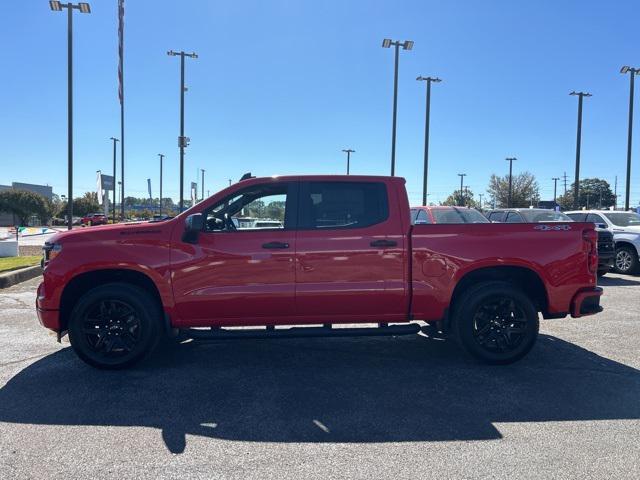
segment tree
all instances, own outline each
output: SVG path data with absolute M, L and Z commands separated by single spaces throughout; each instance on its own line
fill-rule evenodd
M 38 216 L 41 220 L 45 219 L 45 224 L 48 213 L 47 208 L 46 198 L 36 193 L 28 191 L 11 189 L 0 193 L 0 210 L 15 215 L 20 225 L 28 225 L 30 216 Z
M 467 188 L 463 192 L 462 199 L 460 196 L 460 191 L 459 189 L 450 194 L 445 201 L 441 202 L 441 205 L 450 206 L 457 206 L 462 205 L 473 208 L 476 208 L 477 206 L 472 190 Z
M 525 208 L 531 205 L 536 205 L 539 200 L 539 187 L 534 175 L 528 172 L 524 172 L 513 175 L 512 180 L 512 196 L 511 207 L 518 208 Z M 492 173 L 487 191 L 490 198 L 495 198 L 496 207 L 501 208 L 508 207 L 509 176 L 506 175 L 502 177 Z
M 74 216 L 84 216 L 90 213 L 94 213 L 99 212 L 101 208 L 98 202 L 97 193 L 95 192 L 86 192 L 83 197 L 77 198 L 73 200 L 73 210 Z
M 597 178 L 588 178 L 579 181 L 579 190 L 578 209 L 586 208 L 589 209 L 606 209 L 611 206 L 614 206 L 616 202 L 615 196 L 611 189 L 610 184 L 605 180 Z M 569 210 L 574 209 L 574 197 L 573 193 L 575 183 L 572 183 L 569 191 L 565 194 L 558 197 L 557 201 L 562 210 Z
M 266 210 L 266 216 L 271 219 L 276 219 L 284 222 L 285 208 L 285 201 L 272 201 L 267 205 Z

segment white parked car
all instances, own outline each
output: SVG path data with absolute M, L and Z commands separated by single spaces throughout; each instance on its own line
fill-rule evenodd
M 564 212 L 573 219 L 575 215 L 587 215 L 586 221 L 592 221 L 595 223 L 603 223 L 613 233 L 616 253 L 614 265 L 615 270 L 620 273 L 636 273 L 640 272 L 640 215 L 634 212 L 615 211 L 605 210 L 581 210 L 577 211 Z

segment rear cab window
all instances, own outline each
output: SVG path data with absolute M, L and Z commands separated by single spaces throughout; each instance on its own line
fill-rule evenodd
M 300 195 L 298 229 L 348 229 L 369 227 L 386 221 L 389 216 L 389 205 L 386 185 L 382 182 L 317 181 L 302 182 Z

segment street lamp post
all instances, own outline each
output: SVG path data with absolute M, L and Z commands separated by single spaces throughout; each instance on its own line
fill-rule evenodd
M 573 96 L 578 96 L 578 112 L 577 129 L 576 152 L 575 178 L 574 183 L 574 200 L 573 205 L 574 209 L 579 209 L 579 176 L 580 164 L 581 142 L 582 118 L 583 97 L 589 97 L 593 95 L 587 92 L 577 92 L 573 91 L 569 94 Z
M 393 116 L 392 123 L 392 140 L 391 163 L 391 176 L 395 176 L 395 163 L 396 141 L 396 130 L 397 108 L 398 73 L 399 51 L 400 46 L 404 50 L 410 51 L 413 48 L 414 42 L 409 40 L 402 42 L 389 39 L 384 39 L 382 45 L 383 48 L 389 48 L 393 45 L 395 49 L 394 78 Z
M 554 182 L 554 194 L 553 198 L 554 204 L 554 208 L 555 208 L 557 203 L 556 201 L 557 195 L 556 197 L 557 191 L 557 181 L 561 179 L 558 177 L 553 177 L 552 179 Z
M 505 159 L 507 160 L 505 161 L 509 161 L 509 176 L 508 193 L 508 197 L 507 208 L 511 208 L 512 204 L 512 167 L 513 161 L 517 161 L 517 158 L 513 157 L 509 157 Z
M 477 194 L 479 195 L 480 200 L 479 205 L 480 203 L 480 208 L 482 211 L 483 207 L 483 198 L 484 194 L 482 193 Z
M 631 165 L 632 143 L 633 117 L 634 89 L 634 76 L 640 73 L 640 69 L 627 66 L 623 66 L 620 72 L 623 74 L 630 73 L 630 83 L 629 106 L 628 140 L 627 149 L 627 159 L 626 182 L 625 205 L 625 210 L 628 210 L 630 205 L 630 185 Z
M 73 15 L 73 10 L 76 9 L 83 13 L 90 13 L 90 5 L 83 2 L 76 4 L 70 2 L 65 4 L 55 0 L 50 0 L 49 3 L 51 11 L 61 11 L 65 8 L 67 9 L 68 41 L 68 102 L 68 199 L 67 206 L 68 230 L 72 230 L 73 218 L 73 68 L 73 41 L 72 37 Z
M 184 51 L 176 52 L 171 50 L 166 53 L 170 56 L 180 56 L 181 62 L 181 76 L 180 99 L 180 135 L 178 138 L 180 153 L 180 185 L 179 192 L 180 190 L 179 211 L 183 212 L 183 199 L 184 193 L 183 189 L 184 185 L 184 149 L 188 144 L 189 139 L 184 136 L 184 94 L 185 90 L 184 81 L 184 75 L 185 57 L 197 59 L 198 55 L 194 52 L 190 53 L 185 53 Z
M 441 82 L 441 79 L 436 77 L 427 77 L 419 76 L 415 79 L 418 81 L 426 81 L 427 85 L 426 92 L 426 103 L 425 126 L 424 156 L 423 183 L 423 205 L 426 205 L 427 195 L 428 165 L 429 141 L 430 117 L 430 109 L 431 85 L 433 82 L 437 83 Z
M 162 205 L 163 191 L 162 193 L 163 185 L 163 159 L 165 155 L 163 154 L 158 154 L 158 155 L 160 159 L 160 169 L 159 190 L 159 212 L 161 216 L 162 214 Z
M 201 200 L 204 200 L 205 196 L 204 189 L 204 185 L 205 169 L 201 169 L 202 181 L 202 185 L 201 192 L 202 196 Z
M 347 167 L 346 174 L 349 175 L 350 173 L 350 155 L 351 153 L 355 153 L 355 150 L 351 149 L 343 149 L 342 151 L 346 153 L 347 153 Z
M 464 173 L 459 173 L 458 176 L 460 176 L 460 206 L 464 206 L 463 187 L 463 181 L 464 177 L 468 174 Z
M 113 223 L 116 223 L 116 182 L 116 144 L 119 140 L 114 137 L 109 137 L 113 142 L 113 188 L 112 190 L 113 194 L 112 219 Z
M 124 203 L 122 197 L 121 200 L 121 221 L 124 221 Z M 118 196 L 121 197 L 122 193 L 122 181 L 118 181 L 118 187 L 119 191 Z

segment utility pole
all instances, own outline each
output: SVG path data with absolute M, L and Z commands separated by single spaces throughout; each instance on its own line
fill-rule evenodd
M 117 152 L 116 144 L 119 140 L 113 137 L 109 137 L 113 142 L 113 193 L 112 217 L 112 222 L 116 224 L 116 150 Z
M 631 167 L 632 143 L 633 119 L 634 88 L 634 76 L 640 73 L 640 69 L 624 66 L 623 66 L 620 72 L 623 74 L 630 73 L 630 84 L 628 124 L 627 162 L 626 179 L 625 204 L 625 211 L 629 210 L 630 202 L 630 189 Z
M 162 209 L 163 181 L 163 159 L 165 155 L 163 154 L 158 154 L 158 155 L 160 159 L 160 170 L 159 191 L 159 195 L 160 193 L 159 202 L 159 210 L 160 215 L 162 215 L 163 209 Z
M 617 175 L 615 176 L 614 191 L 614 210 L 617 210 Z
M 205 169 L 201 169 L 202 175 L 202 186 L 201 190 L 202 198 L 201 200 L 204 200 L 204 183 Z
M 554 182 L 554 194 L 553 198 L 554 204 L 554 209 L 556 205 L 557 206 L 556 198 L 557 190 L 557 181 L 561 179 L 557 177 L 553 177 L 552 179 Z
M 391 176 L 395 176 L 395 163 L 396 141 L 397 98 L 398 86 L 398 74 L 399 52 L 400 46 L 404 50 L 410 51 L 413 48 L 414 42 L 409 40 L 402 42 L 389 39 L 384 39 L 382 45 L 383 48 L 389 48 L 393 45 L 395 49 L 394 78 L 393 116 L 392 119 L 392 140 L 391 163 Z
M 441 82 L 441 79 L 436 77 L 427 77 L 419 76 L 415 79 L 418 81 L 426 81 L 427 86 L 426 91 L 426 102 L 425 125 L 424 155 L 423 182 L 423 205 L 426 205 L 428 193 L 427 194 L 428 171 L 429 138 L 430 122 L 430 108 L 431 88 L 431 84 Z
M 480 203 L 480 210 L 484 209 L 483 208 L 483 194 L 481 193 L 479 193 Z
M 505 161 L 509 161 L 509 176 L 508 193 L 508 197 L 507 208 L 511 208 L 512 204 L 512 167 L 513 161 L 517 161 L 517 158 L 513 157 L 509 157 L 505 159 L 507 160 Z
M 69 3 L 63 4 L 59 1 L 51 0 L 49 3 L 51 11 L 62 11 L 65 7 L 67 11 L 67 55 L 68 63 L 67 67 L 68 81 L 68 88 L 67 90 L 68 96 L 68 187 L 67 204 L 68 230 L 72 230 L 73 220 L 73 121 L 73 10 L 76 9 L 83 13 L 90 13 L 90 4 L 82 2 L 77 4 Z
M 464 177 L 468 174 L 464 173 L 459 173 L 458 176 L 460 176 L 460 206 L 464 206 L 463 186 L 463 181 Z
M 566 197 L 567 189 L 567 181 L 568 177 L 565 170 L 563 175 L 564 185 L 564 194 Z
M 184 196 L 184 148 L 187 146 L 190 139 L 184 136 L 184 96 L 185 90 L 184 79 L 185 75 L 184 71 L 185 65 L 185 56 L 196 60 L 198 56 L 195 52 L 189 53 L 191 54 L 183 52 L 185 51 L 175 52 L 171 50 L 166 53 L 170 56 L 180 56 L 181 79 L 180 94 L 180 134 L 178 138 L 178 141 L 180 153 L 180 188 L 179 211 L 183 212 Z
M 578 96 L 578 112 L 577 129 L 576 152 L 575 178 L 574 183 L 574 200 L 573 205 L 575 210 L 579 208 L 579 179 L 580 163 L 581 141 L 582 119 L 582 114 L 583 98 L 593 96 L 587 92 L 577 92 L 573 91 L 569 94 L 573 96 Z
M 228 179 L 229 185 L 230 187 L 232 184 L 232 179 Z
M 347 153 L 347 165 L 346 174 L 349 175 L 350 173 L 350 155 L 351 153 L 355 153 L 355 150 L 349 149 L 344 149 L 341 151 Z

